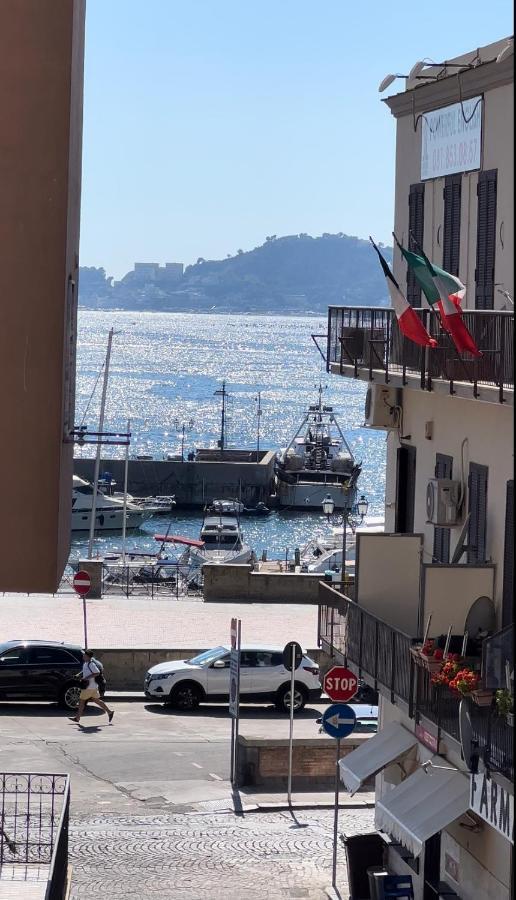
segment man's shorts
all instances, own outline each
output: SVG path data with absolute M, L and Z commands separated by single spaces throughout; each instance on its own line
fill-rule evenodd
M 81 689 L 80 696 L 80 700 L 84 700 L 84 701 L 88 700 L 99 699 L 99 692 L 97 688 L 88 688 L 84 689 Z

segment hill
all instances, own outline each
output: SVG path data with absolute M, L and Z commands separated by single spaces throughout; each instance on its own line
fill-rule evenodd
M 328 305 L 384 306 L 389 304 L 385 280 L 373 249 L 368 241 L 338 233 L 314 237 L 304 234 L 281 237 L 269 236 L 263 245 L 246 252 L 239 250 L 236 255 L 222 260 L 206 260 L 199 258 L 196 264 L 186 268 L 183 274 L 181 265 L 139 264 L 119 282 L 114 282 L 102 268 L 80 268 L 79 303 L 87 308 L 173 311 L 273 313 L 295 314 L 326 313 Z M 387 259 L 392 260 L 392 248 L 383 248 Z

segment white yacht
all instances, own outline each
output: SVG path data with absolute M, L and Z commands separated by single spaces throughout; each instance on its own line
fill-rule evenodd
M 356 483 L 361 470 L 361 464 L 356 462 L 339 426 L 332 406 L 322 405 L 322 386 L 319 386 L 319 403 L 310 406 L 290 444 L 277 454 L 275 466 L 276 490 L 279 505 L 283 507 L 320 509 L 324 498 L 330 495 L 336 509 L 352 509 L 356 498 Z
M 72 532 L 89 531 L 90 527 L 93 504 L 93 484 L 74 474 L 73 478 L 72 501 Z M 95 525 L 95 531 L 121 530 L 123 526 L 123 518 L 124 502 L 123 495 L 109 495 L 98 489 L 96 494 Z M 164 511 L 157 506 L 138 504 L 129 494 L 127 498 L 126 529 L 133 529 L 137 528 L 152 515 Z
M 180 571 L 192 584 L 202 584 L 202 566 L 230 563 L 244 564 L 250 562 L 253 555 L 251 547 L 246 543 L 240 525 L 239 517 L 244 505 L 238 501 L 226 500 L 214 500 L 206 509 L 198 541 L 178 536 L 155 535 L 155 540 L 187 546 L 179 558 Z
M 333 571 L 340 574 L 342 566 L 342 554 L 343 532 L 342 526 L 337 526 L 332 528 L 330 532 L 322 535 L 317 535 L 301 552 L 300 561 L 304 570 L 310 573 Z M 348 526 L 346 537 L 346 574 L 354 574 L 356 555 L 356 535 L 360 533 L 370 534 L 383 532 L 385 527 L 385 521 L 383 516 L 365 518 L 363 523 L 357 526 L 353 532 Z

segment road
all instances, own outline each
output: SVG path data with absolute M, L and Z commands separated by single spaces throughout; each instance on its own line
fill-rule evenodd
M 64 712 L 51 704 L 0 704 L 0 771 L 71 773 L 70 857 L 74 872 L 71 900 L 99 895 L 144 900 L 226 898 L 251 900 L 325 897 L 324 888 L 331 880 L 332 810 L 314 809 L 293 813 L 283 810 L 256 811 L 256 797 L 245 790 L 234 796 L 228 780 L 230 723 L 226 706 L 207 705 L 192 713 L 180 713 L 160 705 L 117 702 L 112 726 L 100 710 L 88 710 L 80 727 L 72 723 Z M 269 706 L 242 707 L 242 729 L 246 735 L 287 737 L 289 719 Z M 373 828 L 373 810 L 364 807 L 341 810 L 341 829 L 349 834 Z M 295 728 L 299 736 L 318 736 L 315 720 L 326 706 L 309 707 L 296 717 Z M 338 872 L 345 898 L 346 868 L 342 851 Z M 264 797 L 270 802 L 285 801 L 284 793 Z M 359 803 L 372 799 L 368 793 Z M 266 871 L 267 887 L 262 883 Z

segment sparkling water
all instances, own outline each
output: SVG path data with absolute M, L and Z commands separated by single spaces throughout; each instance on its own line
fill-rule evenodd
M 369 499 L 369 515 L 383 515 L 385 484 L 385 433 L 363 428 L 365 383 L 327 374 L 324 363 L 310 335 L 326 333 L 326 320 L 322 317 L 301 317 L 81 311 L 79 317 L 77 364 L 76 422 L 97 431 L 103 367 L 110 327 L 114 328 L 104 429 L 110 431 L 124 430 L 131 419 L 131 455 L 146 453 L 161 459 L 166 452 L 181 452 L 181 426 L 185 422 L 185 454 L 196 448 L 215 446 L 220 436 L 221 399 L 213 394 L 225 381 L 229 395 L 226 429 L 226 447 L 257 449 L 257 393 L 261 392 L 260 448 L 277 450 L 287 445 L 299 426 L 309 404 L 317 403 L 319 383 L 324 387 L 323 404 L 333 406 L 341 428 L 357 460 L 364 464 L 357 489 Z M 264 549 L 270 558 L 292 557 L 294 548 L 305 546 L 315 534 L 328 531 L 323 513 L 274 510 L 268 518 L 242 518 L 245 537 L 259 557 Z M 156 517 L 128 536 L 128 547 L 153 552 L 159 547 L 152 535 L 171 529 L 169 533 L 198 538 L 203 512 L 177 510 L 172 516 Z M 120 534 L 96 536 L 95 551 L 101 553 L 121 546 Z M 87 548 L 87 535 L 73 538 L 71 558 L 76 560 Z M 103 457 L 123 457 L 125 450 L 120 447 L 104 447 Z M 75 448 L 76 455 L 94 456 L 94 446 Z M 318 341 L 324 350 L 324 337 Z

